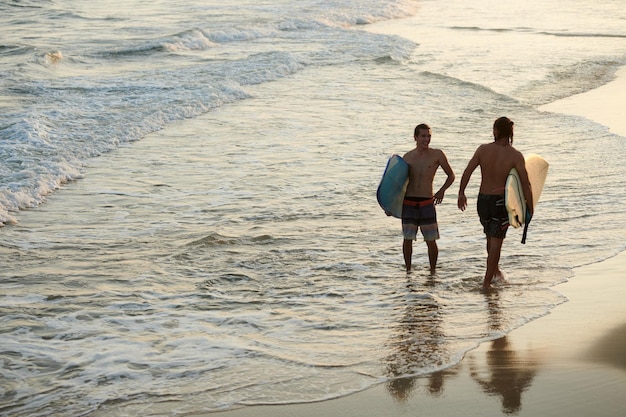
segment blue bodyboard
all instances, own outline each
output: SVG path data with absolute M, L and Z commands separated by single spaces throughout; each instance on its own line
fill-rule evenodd
M 377 190 L 377 199 L 379 204 L 386 214 L 397 218 L 401 218 L 402 212 L 402 205 L 408 183 L 409 165 L 398 155 L 392 155 L 388 162 Z

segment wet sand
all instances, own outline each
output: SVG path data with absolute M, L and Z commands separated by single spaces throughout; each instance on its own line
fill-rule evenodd
M 557 307 L 548 315 L 515 330 L 505 337 L 485 344 L 467 354 L 459 365 L 442 372 L 422 377 L 398 381 L 392 385 L 386 384 L 344 398 L 310 404 L 247 407 L 213 415 L 228 417 L 263 417 L 378 416 L 488 416 L 507 415 L 530 416 L 626 416 L 626 302 L 626 282 L 625 278 L 626 252 L 600 263 L 578 268 L 575 276 L 568 282 L 553 288 L 567 296 L 569 301 Z

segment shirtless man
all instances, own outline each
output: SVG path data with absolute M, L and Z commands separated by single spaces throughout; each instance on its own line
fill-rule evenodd
M 413 244 L 419 227 L 427 245 L 431 273 L 435 271 L 438 255 L 438 247 L 436 241 L 439 237 L 439 233 L 436 215 L 435 205 L 442 202 L 445 192 L 454 181 L 455 176 L 444 153 L 438 149 L 433 149 L 429 147 L 431 139 L 431 128 L 425 124 L 419 124 L 414 131 L 414 139 L 416 143 L 416 148 L 406 153 L 403 158 L 409 166 L 409 180 L 404 199 L 402 212 L 403 250 L 404 259 L 407 272 L 411 272 L 411 263 Z M 433 195 L 433 182 L 436 171 L 440 166 L 447 175 L 447 179 L 442 187 Z
M 508 174 L 512 168 L 516 168 L 519 174 L 527 204 L 532 216 L 533 198 L 523 155 L 512 146 L 513 140 L 513 121 L 505 117 L 501 117 L 495 121 L 493 128 L 494 142 L 479 146 L 467 166 L 462 176 L 458 198 L 458 208 L 463 211 L 468 207 L 465 191 L 473 171 L 480 165 L 481 171 L 481 182 L 477 205 L 478 213 L 487 241 L 487 265 L 483 283 L 483 289 L 488 289 L 494 277 L 502 278 L 502 274 L 498 266 L 502 246 L 509 224 L 504 198 L 505 185 Z

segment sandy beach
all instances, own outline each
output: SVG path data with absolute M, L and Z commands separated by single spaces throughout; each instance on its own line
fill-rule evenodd
M 603 416 L 612 417 L 626 415 L 626 302 L 626 280 L 626 251 L 601 262 L 577 268 L 574 277 L 552 289 L 566 296 L 568 301 L 554 308 L 549 314 L 515 330 L 503 338 L 483 344 L 468 353 L 460 364 L 443 372 L 381 385 L 357 394 L 338 399 L 309 404 L 247 407 L 213 414 L 226 417 L 339 416 L 488 416 L 507 415 L 530 416 Z M 626 121 L 617 113 L 626 107 L 626 69 L 621 69 L 616 80 L 596 90 L 545 106 L 541 110 L 580 115 L 607 125 L 614 134 L 626 135 Z M 497 305 L 497 293 L 493 300 Z
M 626 137 L 626 122 L 624 119 L 623 110 L 626 103 L 626 67 L 622 67 L 617 71 L 615 80 L 597 89 L 581 94 L 576 95 L 541 107 L 540 110 L 570 114 L 581 116 L 591 120 L 599 122 L 609 127 L 609 131 Z

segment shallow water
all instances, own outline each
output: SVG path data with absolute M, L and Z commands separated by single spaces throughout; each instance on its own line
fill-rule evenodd
M 142 83 L 134 90 L 91 91 L 74 105 L 72 92 L 60 87 L 59 102 L 38 98 L 47 110 L 50 147 L 24 157 L 23 170 L 44 183 L 61 151 L 71 149 L 77 176 L 35 208 L 9 213 L 20 222 L 0 229 L 2 333 L 0 411 L 9 415 L 85 415 L 96 409 L 151 415 L 159 406 L 181 415 L 242 405 L 312 401 L 344 395 L 397 377 L 423 374 L 455 364 L 466 351 L 546 313 L 565 298 L 549 288 L 571 276 L 572 267 L 601 260 L 623 249 L 624 200 L 622 180 L 625 138 L 610 134 L 604 126 L 579 118 L 538 111 L 537 105 L 604 83 L 624 56 L 623 36 L 607 23 L 607 36 L 553 36 L 554 30 L 584 31 L 576 19 L 563 28 L 548 27 L 540 20 L 510 24 L 512 30 L 494 30 L 480 8 L 463 16 L 437 9 L 441 2 L 423 2 L 417 18 L 363 27 L 378 32 L 402 31 L 408 38 L 364 32 L 362 27 L 323 27 L 309 20 L 304 29 L 251 36 L 257 29 L 230 34 L 229 47 L 184 50 L 187 61 L 170 68 L 166 62 L 182 56 L 148 52 L 116 58 L 115 80 Z M 510 283 L 488 297 L 478 291 L 484 268 L 484 239 L 473 209 L 460 213 L 456 207 L 457 180 L 438 209 L 441 234 L 439 271 L 430 276 L 423 243 L 415 242 L 413 275 L 403 272 L 399 221 L 386 217 L 375 201 L 375 190 L 388 156 L 411 149 L 413 125 L 425 121 L 433 127 L 433 146 L 445 150 L 458 178 L 476 146 L 488 141 L 492 120 L 504 113 L 516 120 L 516 145 L 525 153 L 540 153 L 552 166 L 525 246 L 520 244 L 521 230 L 509 230 L 501 264 Z M 129 49 L 127 35 L 109 36 L 127 50 L 195 25 L 209 32 L 197 15 L 183 13 L 169 21 L 164 9 L 154 17 L 163 27 L 127 15 L 122 26 L 138 32 Z M 239 59 L 237 54 L 248 56 L 240 70 L 208 88 L 198 77 L 204 61 L 221 71 Z M 238 99 L 199 104 L 195 100 L 217 84 L 236 87 Z M 273 70 L 300 53 L 305 43 L 318 63 L 297 66 L 279 76 Z M 94 124 L 63 124 L 77 106 L 101 116 Z M 517 49 L 516 64 L 501 70 L 495 61 L 513 45 L 527 45 L 531 37 L 534 48 Z M 258 6 L 265 26 L 279 8 L 291 10 L 287 1 Z M 598 47 L 571 49 L 566 61 L 552 53 L 582 43 Z M 211 14 L 242 18 L 226 6 L 215 6 Z M 583 64 L 595 71 L 596 78 L 572 70 Z M 478 172 L 467 190 L 469 196 L 477 194 Z M 13 196 L 29 195 L 16 179 Z M 14 124 L 1 132 L 18 139 Z M 166 81 L 175 74 L 180 82 L 174 87 Z M 539 48 L 549 59 L 535 61 Z M 122 112 L 113 111 L 118 103 L 127 103 Z M 124 135 L 106 136 L 112 129 Z M 61 137 L 73 145 L 65 149 Z

